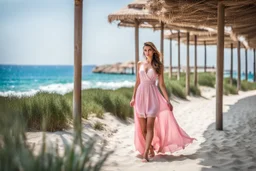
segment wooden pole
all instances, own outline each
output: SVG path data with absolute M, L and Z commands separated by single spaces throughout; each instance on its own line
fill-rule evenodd
M 237 90 L 238 92 L 241 88 L 241 65 L 240 50 L 240 43 L 241 45 L 240 41 L 238 41 L 237 54 L 238 52 L 237 57 L 237 61 L 238 59 L 237 65 L 238 69 L 237 70 L 237 78 L 238 76 L 237 81 Z
M 160 39 L 161 37 L 160 46 L 160 51 L 162 56 L 162 60 L 163 66 L 164 68 L 164 24 L 165 23 L 161 22 L 161 28 Z
M 177 80 L 180 80 L 180 31 L 178 31 L 178 62 L 177 75 Z
M 190 63 L 189 48 L 190 34 L 191 33 L 187 32 L 187 59 L 186 74 L 186 95 L 189 95 L 190 93 Z
M 170 60 L 169 73 L 169 77 L 171 80 L 172 74 L 172 39 L 170 39 Z
M 138 73 L 137 69 L 137 65 L 139 60 L 139 22 L 136 18 L 135 21 L 135 68 L 136 74 Z
M 247 49 L 245 49 L 245 80 L 248 81 L 248 62 Z
M 207 52 L 206 45 L 206 41 L 204 41 L 204 72 L 206 72 L 207 62 Z
M 233 43 L 231 43 L 231 58 L 230 71 L 230 83 L 232 86 L 233 82 Z
M 216 130 L 223 130 L 223 119 L 222 115 L 223 95 L 223 72 L 224 54 L 224 19 L 225 21 L 224 14 L 224 5 L 220 2 L 218 2 L 218 19 L 217 24 L 218 30 L 217 34 L 218 38 L 217 43 L 217 58 L 216 62 L 217 68 L 216 73 Z
M 254 55 L 254 65 L 253 66 L 254 70 L 253 68 L 254 74 L 253 72 L 254 76 L 254 82 L 256 82 L 256 59 L 255 48 L 253 49 Z
M 195 35 L 194 37 L 195 41 L 194 39 L 195 43 L 195 46 L 194 59 L 195 57 L 194 62 L 194 86 L 197 86 L 197 35 Z
M 81 92 L 82 66 L 82 36 L 83 8 L 83 0 L 75 0 L 74 19 L 74 82 L 73 103 L 73 122 L 74 126 L 75 142 L 80 144 L 82 143 L 81 134 Z

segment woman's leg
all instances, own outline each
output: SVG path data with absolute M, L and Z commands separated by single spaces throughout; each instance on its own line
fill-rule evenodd
M 149 150 L 151 146 L 152 141 L 154 134 L 154 127 L 155 117 L 148 117 L 147 120 L 147 126 L 146 124 L 147 129 L 146 140 L 146 145 L 144 155 L 143 157 L 148 161 L 148 156 Z
M 139 122 L 142 134 L 144 138 L 144 140 L 146 140 L 147 126 L 146 128 L 147 123 L 147 119 L 145 118 L 139 118 Z

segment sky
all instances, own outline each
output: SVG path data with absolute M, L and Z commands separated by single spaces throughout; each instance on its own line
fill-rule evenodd
M 18 0 L 0 0 L 0 64 L 31 65 L 73 65 L 74 49 L 74 0 Z M 113 64 L 119 62 L 123 62 L 130 61 L 135 59 L 135 51 L 134 28 L 129 28 L 117 27 L 117 22 L 110 24 L 107 18 L 109 14 L 117 11 L 131 2 L 133 0 L 84 0 L 83 9 L 83 65 L 92 65 Z M 155 31 L 148 29 L 139 29 L 140 60 L 143 60 L 142 52 L 143 42 L 152 41 L 159 50 L 160 46 L 160 31 Z M 215 66 L 216 62 L 216 46 L 207 46 L 207 66 Z M 164 59 L 166 67 L 169 64 L 170 48 L 170 41 L 164 40 Z M 204 61 L 204 50 L 203 46 L 198 46 L 198 65 L 203 67 Z M 230 69 L 230 49 L 225 49 L 224 66 L 226 70 Z M 173 51 L 172 55 L 173 59 L 173 65 L 177 66 L 177 42 L 174 41 L 172 45 Z M 186 46 L 182 44 L 181 49 L 181 64 L 183 67 L 186 63 Z M 252 72 L 253 60 L 253 53 L 250 49 L 248 52 L 248 70 Z M 194 46 L 190 46 L 190 64 L 194 65 Z M 244 59 L 245 53 L 243 49 L 241 51 L 241 68 L 244 72 L 245 64 Z M 237 65 L 237 50 L 234 48 L 234 68 L 236 71 Z

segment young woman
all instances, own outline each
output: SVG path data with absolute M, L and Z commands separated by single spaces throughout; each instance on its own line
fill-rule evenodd
M 154 151 L 158 152 L 156 153 L 174 152 L 180 149 L 184 149 L 186 145 L 193 142 L 194 138 L 189 137 L 179 126 L 176 120 L 173 115 L 172 110 L 172 106 L 169 99 L 164 82 L 164 67 L 161 61 L 159 52 L 155 46 L 152 42 L 145 42 L 143 49 L 143 54 L 146 59 L 147 60 L 138 62 L 137 69 L 136 83 L 134 89 L 133 95 L 130 104 L 134 108 L 135 130 L 135 141 L 134 141 L 136 150 L 138 150 L 143 157 L 143 162 L 149 161 L 149 157 L 154 157 L 155 154 Z M 158 80 L 158 84 L 162 94 L 160 92 L 156 84 L 157 79 Z

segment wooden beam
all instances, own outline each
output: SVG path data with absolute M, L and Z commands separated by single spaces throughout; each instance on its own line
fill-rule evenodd
M 138 71 L 137 66 L 139 59 L 139 22 L 136 18 L 135 20 L 135 70 L 137 75 Z
M 159 40 L 161 40 L 160 45 L 160 50 L 162 57 L 162 62 L 164 67 L 164 24 L 165 23 L 161 22 L 161 36 L 160 34 L 161 39 Z
M 238 75 L 237 82 L 237 90 L 238 92 L 241 88 L 241 63 L 240 48 L 241 44 L 239 40 L 238 42 L 237 49 L 237 54 L 238 52 L 237 57 L 237 61 L 238 59 L 237 65 L 238 69 L 237 70 L 237 77 Z
M 171 80 L 172 74 L 172 39 L 170 39 L 170 58 L 169 71 L 169 77 Z
M 180 80 L 180 31 L 178 31 L 178 65 L 177 76 L 177 80 Z
M 190 58 L 189 53 L 190 55 L 189 50 L 189 40 L 190 36 L 188 31 L 187 33 L 187 60 L 186 64 L 187 62 L 186 69 L 186 95 L 190 95 Z
M 253 49 L 254 59 L 253 69 L 254 73 L 254 82 L 256 82 L 256 59 L 255 48 Z
M 73 114 L 74 134 L 75 134 L 74 139 L 75 143 L 80 144 L 82 143 L 81 132 L 81 108 L 82 110 L 81 103 L 81 91 L 82 85 L 81 87 L 82 71 L 82 32 L 83 12 L 83 0 L 75 0 L 74 13 L 74 81 L 73 102 Z
M 248 58 L 247 53 L 248 55 L 247 50 L 248 49 L 245 49 L 245 80 L 248 81 Z
M 224 19 L 225 21 L 224 5 L 220 2 L 218 2 L 218 19 L 217 23 L 218 29 L 217 28 L 218 32 L 217 53 L 217 57 L 216 66 L 217 64 L 216 73 L 216 129 L 219 130 L 223 130 L 223 118 L 222 114 L 223 110 L 222 111 L 223 99 L 223 72 L 224 54 Z
M 195 43 L 194 48 L 195 46 L 194 55 L 194 86 L 197 86 L 197 81 L 198 83 L 197 78 L 197 35 L 194 35 L 194 39 Z
M 231 60 L 230 65 L 230 83 L 232 86 L 233 82 L 233 43 L 231 43 L 231 49 L 230 47 L 231 53 L 231 57 L 230 62 Z
M 207 52 L 206 45 L 206 41 L 204 41 L 204 72 L 206 72 L 207 62 Z

